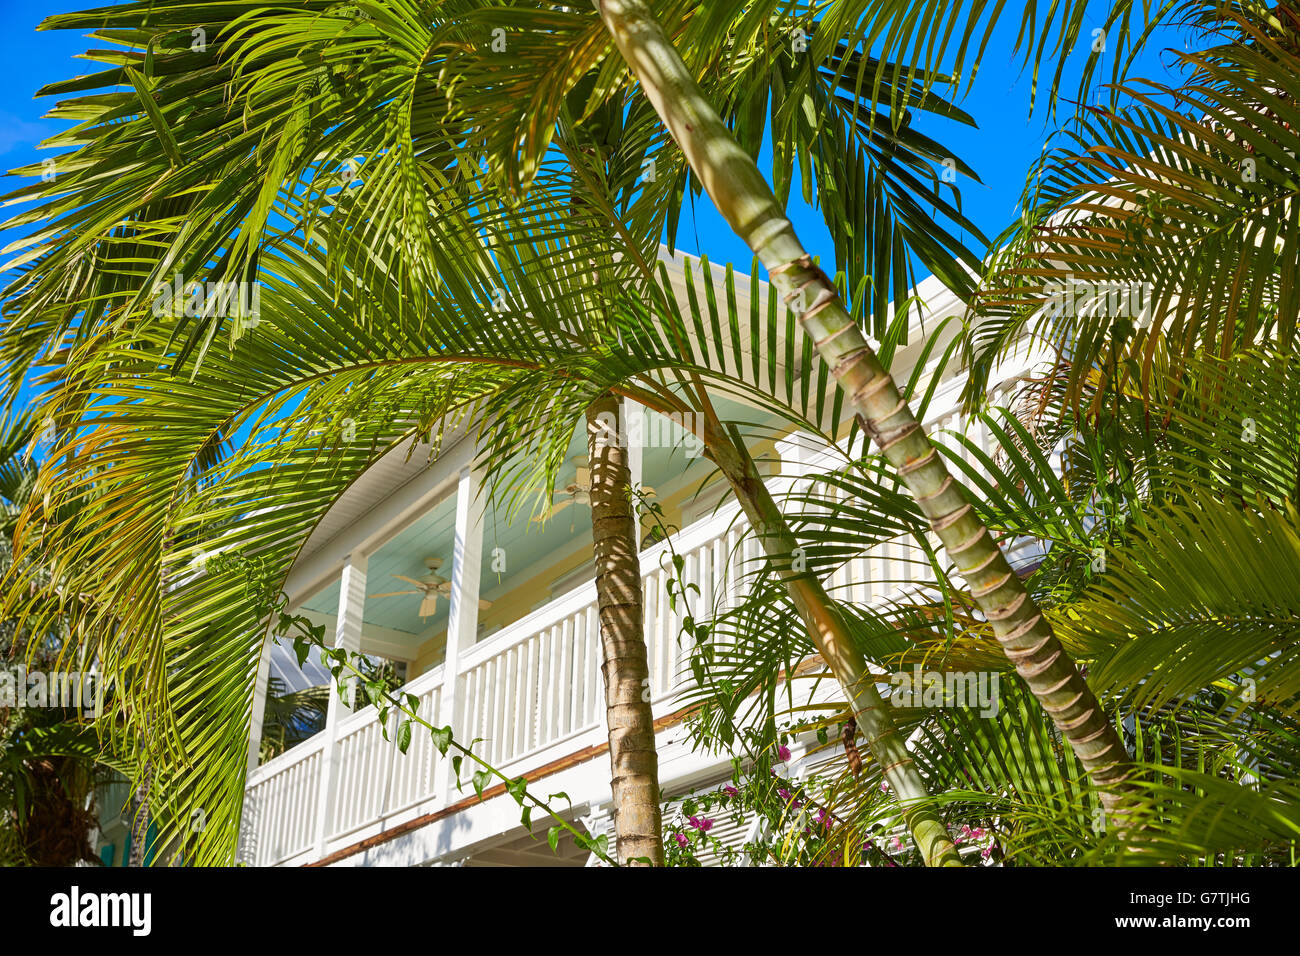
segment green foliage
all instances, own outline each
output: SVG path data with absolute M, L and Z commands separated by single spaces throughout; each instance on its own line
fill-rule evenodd
M 0 361 L 11 399 L 24 376 L 43 368 L 55 443 L 40 475 L 0 456 L 6 534 L 15 542 L 4 610 L 33 634 L 76 634 L 122 691 L 111 740 L 152 762 L 161 830 L 193 863 L 228 863 L 237 837 L 254 666 L 272 620 L 318 643 L 324 634 L 276 604 L 293 559 L 333 502 L 387 451 L 435 456 L 450 429 L 478 427 L 497 498 L 526 506 L 510 489 L 554 482 L 581 410 L 609 389 L 664 412 L 707 412 L 709 394 L 740 396 L 833 444 L 844 460 L 786 504 L 810 574 L 826 581 L 882 541 L 902 541 L 935 587 L 875 604 L 844 599 L 840 610 L 867 658 L 883 669 L 922 659 L 940 668 L 1004 667 L 983 621 L 919 528 L 917 510 L 857 430 L 837 431 L 844 401 L 784 310 L 757 282 L 702 262 L 685 270 L 686 303 L 678 303 L 656 249 L 698 187 L 587 6 L 314 0 L 279 9 L 253 3 L 128 4 L 53 18 L 46 27 L 94 30 L 101 71 L 47 87 L 75 127 L 53 139 L 58 175 L 10 194 L 32 205 L 8 224 L 38 226 L 9 263 Z M 1000 450 L 959 464 L 993 530 L 1046 551 L 1027 581 L 1114 710 L 1144 769 L 1133 805 L 1147 837 L 1138 860 L 1278 862 L 1295 829 L 1295 516 L 1300 474 L 1293 340 L 1296 316 L 1295 31 L 1254 7 L 1172 2 L 1209 46 L 1181 56 L 1192 72 L 1174 92 L 1128 81 L 1129 104 L 1080 111 L 1073 150 L 1049 152 L 1033 177 L 1021 222 L 982 279 L 981 320 L 960 343 L 972 366 L 971 407 L 981 405 L 989 367 L 1029 330 L 1061 348 L 1060 363 L 1013 408 L 983 414 Z M 955 234 L 976 234 L 932 166 L 950 152 L 912 126 L 922 115 L 969 123 L 938 91 L 965 87 L 1003 5 L 836 0 L 823 6 L 678 2 L 657 10 L 746 151 L 771 144 L 777 195 L 814 190 L 834 242 L 839 287 L 889 364 L 905 342 L 913 261 L 966 295 L 977 256 Z M 989 835 L 991 859 L 1032 863 L 1121 862 L 1133 849 L 1093 827 L 1097 800 L 1042 713 L 1008 675 L 996 721 L 949 709 L 905 715 L 922 766 L 952 825 Z M 811 714 L 784 714 L 793 680 L 823 680 L 775 572 L 795 555 L 774 555 L 747 571 L 753 588 L 742 607 L 690 618 L 700 739 L 756 764 L 790 726 L 825 735 L 844 717 L 838 700 Z M 870 761 L 859 776 L 837 774 L 834 794 L 793 798 L 834 814 L 838 825 L 809 839 L 760 773 L 745 808 L 769 815 L 768 861 L 916 862 L 890 845 L 897 810 Z M 1066 327 L 1042 317 L 1046 284 L 1069 273 L 1086 282 L 1153 285 L 1152 326 L 1087 313 Z M 366 700 L 394 714 L 402 751 L 418 723 L 481 795 L 496 775 L 362 663 L 331 655 L 335 678 L 354 666 Z M 178 273 L 190 280 L 258 282 L 263 312 L 256 325 L 209 310 L 154 313 L 155 287 Z M 1060 70 L 1088 21 L 1079 2 L 1023 10 L 1021 49 L 1032 72 Z M 955 351 L 932 329 L 905 392 L 923 405 Z M 1134 4 L 1107 6 L 1116 79 L 1138 44 Z M 31 419 L 4 433 L 4 450 L 28 443 Z M 528 818 L 536 803 L 518 782 L 502 779 Z M 790 25 L 807 27 L 808 55 L 792 55 Z M 700 827 L 681 848 L 681 863 L 708 843 Z M 203 835 L 185 825 L 194 806 L 208 814 Z M 573 837 L 604 855 L 603 838 Z

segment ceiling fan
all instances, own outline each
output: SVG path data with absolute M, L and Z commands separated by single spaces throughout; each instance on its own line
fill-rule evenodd
M 443 563 L 442 558 L 426 557 L 424 563 L 429 573 L 419 580 L 398 574 L 391 575 L 395 578 L 413 585 L 414 589 L 368 595 L 373 598 L 423 594 L 418 613 L 421 618 L 426 618 L 436 613 L 439 596 L 449 599 L 451 592 L 451 581 L 437 574 Z M 485 600 L 479 600 L 479 609 L 484 610 L 490 607 L 492 602 Z
M 558 512 L 575 503 L 590 506 L 590 497 L 591 487 L 589 461 L 587 456 L 579 455 L 569 459 L 575 466 L 575 480 L 563 488 L 553 492 L 557 496 L 567 496 L 555 503 L 543 514 L 531 519 L 535 522 L 545 521 Z M 641 493 L 654 495 L 654 489 L 647 486 L 641 486 Z

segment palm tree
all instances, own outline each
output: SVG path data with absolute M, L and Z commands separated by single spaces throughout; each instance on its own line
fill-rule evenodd
M 357 227 L 358 241 L 373 245 L 364 256 L 345 256 L 346 242 L 335 232 L 327 260 L 308 258 L 298 273 L 302 281 L 327 283 L 344 262 L 363 263 L 362 272 L 391 268 L 373 250 L 383 249 L 410 268 L 410 285 L 421 293 L 428 288 L 451 289 L 443 297 L 443 304 L 454 301 L 463 317 L 471 301 L 491 301 L 493 269 L 467 270 L 455 259 L 466 252 L 481 265 L 482 250 L 466 243 L 444 243 L 444 226 L 427 218 L 431 203 L 449 223 L 473 218 L 490 229 L 518 232 L 515 209 L 509 215 L 483 216 L 476 205 L 493 201 L 478 182 L 477 163 L 464 162 L 465 148 L 460 139 L 450 146 L 438 126 L 426 118 L 447 111 L 447 89 L 431 81 L 425 52 L 441 43 L 449 50 L 442 64 L 453 73 L 463 71 L 451 116 L 488 118 L 478 126 L 467 120 L 463 136 L 490 155 L 509 155 L 501 167 L 511 188 L 526 183 L 535 195 L 548 193 L 545 148 L 553 142 L 563 151 L 563 139 L 553 139 L 553 128 L 573 119 L 564 115 L 564 97 L 551 96 L 525 124 L 531 157 L 514 163 L 518 126 L 502 107 L 512 89 L 521 94 L 520 103 L 536 102 L 532 88 L 552 92 L 557 88 L 535 83 L 537 75 L 549 75 L 553 51 L 546 36 L 521 33 L 522 50 L 511 51 L 512 85 L 470 82 L 475 72 L 503 69 L 474 55 L 474 30 L 499 9 L 460 4 L 432 5 L 441 17 L 432 34 L 423 4 L 362 4 L 357 8 L 366 18 L 312 4 L 303 14 L 287 13 L 280 19 L 260 13 L 231 22 L 223 20 L 212 33 L 230 41 L 195 50 L 188 34 L 195 25 L 214 26 L 204 17 L 221 11 L 196 4 L 196 13 L 174 9 L 152 34 L 155 44 L 150 55 L 125 55 L 124 66 L 106 71 L 105 81 L 134 80 L 140 107 L 133 122 L 99 130 L 102 134 L 88 150 L 85 172 L 73 168 L 59 185 L 80 184 L 73 200 L 57 200 L 44 211 L 65 216 L 64 226 L 82 225 L 51 244 L 37 271 L 21 283 L 22 334 L 6 337 L 6 356 L 24 364 L 51 332 L 61 335 L 68 327 L 67 302 L 81 295 L 94 306 L 82 321 L 78 335 L 92 337 L 111 303 L 129 315 L 133 305 L 143 304 L 154 279 L 163 276 L 172 263 L 204 264 L 210 255 L 218 254 L 216 275 L 244 276 L 268 254 L 258 243 L 275 230 L 272 211 L 286 178 L 312 183 L 335 207 L 333 214 Z M 617 181 L 615 209 L 637 225 L 632 250 L 657 240 L 663 222 L 674 217 L 687 173 L 679 161 L 654 151 L 662 136 L 651 127 L 652 114 L 637 100 L 627 100 L 629 129 L 619 163 L 598 172 Z M 857 261 L 887 262 L 877 276 L 890 276 L 896 289 L 906 272 L 903 235 L 920 236 L 929 222 L 914 203 L 898 201 L 882 221 L 894 224 L 877 237 L 850 228 L 867 199 L 849 202 L 840 191 L 823 190 L 833 235 Z M 863 121 L 855 104 L 841 120 L 847 130 L 866 125 L 868 146 L 858 158 L 858 169 L 867 169 L 871 202 L 898 195 L 893 189 L 912 180 L 912 193 L 939 195 L 916 184 L 912 169 L 898 164 L 897 150 L 910 147 L 916 155 L 937 155 L 937 148 L 882 121 L 879 126 Z M 807 96 L 826 96 L 814 70 L 773 77 L 760 71 L 763 83 L 755 84 L 753 75 L 734 71 L 718 81 L 717 89 L 751 143 L 763 124 L 754 119 L 754 103 L 766 104 L 769 89 L 788 88 Z M 220 324 L 210 316 L 192 316 L 145 334 L 143 341 L 159 353 L 172 340 L 180 344 L 167 358 L 178 367 L 198 356 L 206 364 L 220 361 L 209 349 Z M 337 190 L 325 191 L 313 177 L 323 169 L 314 165 L 324 136 L 336 166 L 349 157 L 368 155 L 368 201 L 356 203 Z M 861 88 L 865 79 L 876 86 L 900 87 L 909 99 L 930 103 L 928 87 L 913 89 L 887 66 L 842 52 L 831 88 Z M 287 28 L 293 16 L 310 16 L 314 25 L 337 31 L 337 43 L 324 42 L 312 51 L 321 57 L 304 76 L 292 77 L 265 64 L 285 62 L 275 51 L 288 45 L 299 46 L 302 32 Z M 233 432 L 229 415 L 217 415 L 214 394 L 218 375 L 204 389 L 191 388 L 189 397 L 207 405 L 208 423 L 177 444 L 178 462 L 188 462 L 196 449 L 209 449 Z M 699 57 L 767 54 L 785 43 L 784 36 L 774 40 L 753 26 L 767 21 L 755 18 L 734 48 L 721 51 L 718 40 L 699 36 Z M 915 240 L 918 254 L 931 266 L 958 284 L 964 283 L 959 245 L 941 237 L 929 241 Z M 495 386 L 471 382 L 468 375 L 430 372 L 424 382 L 440 401 L 465 402 Z M 61 21 L 69 25 L 88 22 L 129 28 L 138 24 L 146 5 L 130 5 Z M 801 110 L 782 109 L 772 123 L 784 135 L 783 143 L 810 144 L 811 151 L 821 149 L 822 136 L 792 120 Z M 138 568 L 149 569 L 154 585 L 164 563 L 175 558 L 171 548 L 162 554 L 157 536 L 142 538 L 135 556 Z M 508 330 L 529 332 L 523 352 L 552 362 L 558 358 L 553 327 L 545 330 L 540 344 L 536 321 Z M 383 355 L 396 362 L 406 349 L 394 350 L 388 336 L 354 332 L 355 357 Z M 99 173 L 115 167 L 117 151 L 128 147 L 158 158 L 152 171 L 143 163 L 130 174 L 107 179 Z M 484 354 L 512 352 L 503 332 L 484 333 L 481 324 L 474 324 L 473 359 L 480 362 Z M 268 381 L 280 373 L 277 366 L 252 372 L 248 356 L 226 363 L 220 372 L 242 382 Z M 159 606 L 156 598 L 143 600 L 137 617 L 148 638 L 137 645 L 145 660 L 160 660 L 148 646 L 158 632 L 152 618 Z M 626 188 L 641 170 L 641 160 L 660 155 L 667 173 L 639 193 Z M 422 338 L 430 347 L 453 351 L 467 344 L 468 334 L 452 322 L 438 328 L 439 338 Z M 247 92 L 248 110 L 235 123 L 219 90 L 228 79 Z M 303 447 L 284 454 L 285 475 L 302 479 L 313 463 Z M 291 194 L 278 207 L 298 221 L 317 222 L 323 211 L 309 209 Z M 564 38 L 592 37 L 592 21 L 571 21 L 567 12 L 557 16 Z M 308 510 L 267 525 L 266 535 L 305 528 L 312 512 Z M 148 254 L 156 265 L 144 282 L 136 271 L 142 241 L 146 235 L 151 249 L 167 249 L 162 255 Z M 813 634 L 836 634 L 833 607 L 823 603 L 819 619 L 807 625 Z M 887 281 L 876 282 L 871 308 L 878 324 L 888 313 Z M 821 182 L 831 182 L 842 170 L 830 149 L 815 168 Z M 201 655 L 198 626 L 172 644 L 178 653 Z M 399 322 L 411 324 L 415 318 L 404 295 L 385 296 Z M 189 188 L 198 172 L 195 156 L 204 155 L 203 182 L 221 182 L 221 190 L 196 191 Z M 362 385 L 360 365 L 332 380 L 331 390 Z M 116 210 L 113 235 L 106 235 L 96 226 L 95 208 Z M 405 173 L 417 156 L 437 188 L 413 181 Z M 578 76 L 597 65 L 604 50 L 591 45 L 579 60 Z M 532 316 L 566 314 L 554 299 L 538 301 Z M 92 254 L 97 267 L 85 281 L 72 265 Z M 201 93 L 167 76 L 189 76 L 188 69 L 202 76 Z M 552 250 L 542 247 L 532 264 L 564 265 Z M 127 434 L 115 431 L 107 440 L 123 442 L 113 453 L 135 450 L 148 456 L 150 449 L 130 449 Z M 283 297 L 297 307 L 304 297 L 292 283 L 281 285 Z M 561 205 L 540 201 L 537 223 L 546 221 Z M 247 151 L 254 146 L 273 161 L 261 165 L 247 162 Z M 333 486 L 338 475 L 322 476 L 311 485 L 316 493 Z M 861 682 L 861 670 L 840 677 L 849 689 Z M 361 460 L 355 456 L 339 462 L 340 473 L 356 468 Z M 174 517 L 160 506 L 148 520 L 167 515 L 155 528 L 162 528 Z M 551 192 L 572 191 L 571 179 L 557 179 Z M 733 467 L 728 477 L 744 488 L 744 469 Z M 236 418 L 251 422 L 260 420 L 252 411 L 236 409 Z M 225 658 L 226 675 L 232 679 L 238 653 Z M 117 227 L 123 210 L 136 219 L 129 226 Z M 224 142 L 222 150 L 196 149 L 201 143 Z M 150 584 L 147 575 L 139 585 L 117 580 L 126 590 Z M 241 488 L 221 505 L 227 509 L 245 490 Z M 94 79 L 63 88 L 94 88 Z M 804 588 L 805 602 L 817 597 L 816 589 Z M 577 89 L 577 84 L 562 79 L 560 90 Z M 654 394 L 636 393 L 653 408 Z M 263 487 L 285 488 L 279 478 Z M 385 432 L 381 440 L 391 440 L 401 432 Z M 240 457 L 241 464 L 256 460 L 256 454 Z M 779 538 L 770 541 L 775 550 L 784 546 Z M 570 263 L 591 261 L 574 254 Z M 228 697 L 228 706 L 236 707 L 236 694 Z M 385 380 L 390 384 L 400 379 L 396 372 Z M 289 355 L 288 342 L 275 345 Z M 62 276 L 74 275 L 71 289 Z M 185 122 L 170 125 L 168 115 Z M 106 117 L 118 107 L 106 105 Z M 149 63 L 159 67 L 149 76 Z M 333 171 L 327 159 L 323 171 Z M 43 186 L 25 192 L 41 193 Z M 693 28 L 700 34 L 700 18 Z
M 1298 248 L 1289 153 L 1296 136 L 1285 111 L 1298 94 L 1296 44 L 1279 22 L 1294 17 L 1294 3 L 1226 10 L 1219 4 L 1190 1 L 1180 5 L 1182 20 L 1205 46 L 1200 51 L 1170 51 L 1188 74 L 1181 86 L 1167 92 L 1150 80 L 1132 79 L 1116 88 L 1128 105 L 1113 109 L 1090 109 L 1058 136 L 1061 144 L 1046 152 L 1031 173 L 1023 201 L 1026 215 L 1009 228 L 988 267 L 978 302 L 984 326 L 969 344 L 974 391 L 986 377 L 989 363 L 1030 330 L 1063 355 L 1067 399 L 1076 406 L 1086 390 L 1092 399 L 1087 411 L 1097 415 L 1119 393 L 1133 389 L 1145 394 L 1160 377 L 1172 382 L 1185 358 L 1197 352 L 1225 357 L 1256 344 L 1293 348 L 1297 301 L 1289 277 Z
M 751 157 L 739 147 L 646 5 L 635 0 L 604 0 L 595 4 L 623 56 L 724 217 L 768 269 L 776 285 L 799 314 L 804 329 L 850 401 L 851 407 L 917 500 L 936 535 L 958 564 L 982 611 L 989 617 L 1002 648 L 1096 780 L 1111 791 L 1112 803 L 1128 773 L 1129 756 L 1094 695 L 984 525 L 979 522 L 963 487 L 955 481 L 839 296 L 839 292 L 802 247 L 780 205 Z
M 41 327 L 41 322 L 34 317 L 44 314 L 54 316 L 61 307 L 46 309 L 42 303 L 58 301 L 69 292 L 65 286 L 58 286 L 51 292 L 52 283 L 41 277 L 51 274 L 45 269 L 53 267 L 56 260 L 69 256 L 75 257 L 81 255 L 81 240 L 74 240 L 53 252 L 51 258 L 45 263 L 40 275 L 31 285 L 24 282 L 21 288 L 26 298 L 24 336 L 10 339 L 10 344 L 20 357 L 29 346 L 30 332 Z M 146 108 L 144 112 L 149 118 L 145 137 L 150 144 L 159 143 L 169 163 L 175 163 L 176 157 L 171 151 L 172 144 L 168 137 L 158 138 L 154 107 L 163 110 L 170 108 L 166 98 L 169 91 L 165 84 L 152 82 L 138 74 L 124 74 L 128 79 L 139 78 L 140 99 Z M 248 236 L 255 234 L 256 229 L 264 227 L 267 205 L 266 200 L 259 200 L 253 206 L 254 211 L 251 229 L 246 228 L 241 231 L 239 240 L 229 249 L 226 258 L 228 265 L 226 275 L 242 275 L 241 268 L 230 264 L 241 255 L 247 255 L 251 245 Z M 97 270 L 99 289 L 104 288 L 104 283 L 118 282 L 117 289 L 127 300 L 133 295 L 138 299 L 139 293 L 130 293 L 131 288 L 138 288 L 131 278 L 132 265 L 121 279 L 113 264 L 112 253 L 106 256 L 101 252 L 96 252 L 100 266 Z M 256 180 L 239 171 L 249 168 L 242 161 L 236 166 L 221 161 L 217 165 L 223 175 L 223 194 L 227 197 L 239 190 L 241 181 L 248 184 L 251 191 L 260 190 L 263 195 L 267 192 Z M 214 329 L 211 324 L 198 321 L 189 333 L 189 338 L 181 349 L 177 360 L 181 361 L 192 352 L 203 355 L 211 341 L 211 336 Z M 211 122 L 211 118 L 218 115 L 219 111 L 211 108 L 212 104 L 203 98 L 196 100 L 187 94 L 185 110 L 194 119 L 200 121 L 200 125 Z M 160 205 L 161 201 L 158 197 L 165 195 L 165 190 L 157 189 L 158 183 L 153 183 L 144 194 L 150 197 L 150 204 L 142 208 L 150 218 L 141 220 L 152 222 L 158 211 L 164 210 L 173 214 L 180 207 Z M 101 195 L 93 185 L 79 196 L 79 204 L 75 207 L 63 207 L 70 210 L 73 218 L 80 219 L 87 204 L 92 205 L 101 199 Z M 160 39 L 165 48 L 175 49 L 175 32 L 183 33 L 186 23 L 172 22 Z M 130 9 L 124 8 L 103 14 L 114 22 L 125 23 L 138 14 Z M 435 253 L 422 268 L 440 268 L 449 273 L 448 259 Z M 652 211 L 651 223 L 661 221 L 663 204 L 659 202 L 641 202 Z M 213 57 L 193 57 L 194 50 L 185 50 L 180 56 L 199 60 L 203 69 L 207 69 Z M 266 126 L 278 125 L 278 115 L 268 111 L 264 114 Z M 909 143 L 908 137 L 885 137 L 885 143 Z M 200 241 L 208 246 L 199 245 L 197 249 L 212 248 L 213 236 L 209 235 Z M 121 195 L 118 189 L 123 186 L 125 181 L 119 180 L 112 201 L 118 202 Z M 283 171 L 277 167 L 268 173 L 268 178 L 283 176 Z M 189 211 L 201 219 L 205 214 L 197 207 Z M 119 244 L 127 251 L 135 249 L 129 242 Z M 382 179 L 385 174 L 385 169 L 376 169 L 376 177 Z M 640 144 L 641 154 L 646 153 L 648 144 L 644 142 Z M 57 332 L 61 320 L 55 318 L 53 326 Z M 188 251 L 182 258 L 191 258 L 196 254 Z M 448 214 L 456 215 L 457 207 L 452 206 Z M 239 29 L 254 30 L 240 22 Z M 236 140 L 240 140 L 243 134 L 236 134 L 231 128 Z M 228 223 L 232 220 L 217 218 L 213 222 L 222 221 Z M 151 607 L 153 603 L 147 602 L 142 607 Z M 206 134 L 211 135 L 213 131 L 209 126 Z M 349 29 L 357 25 L 349 22 Z M 426 243 L 422 248 L 429 251 Z M 176 21 L 177 17 L 173 15 L 171 20 Z M 45 326 L 44 331 L 49 331 L 49 326 Z M 635 143 L 636 137 L 629 137 Z M 420 149 L 427 148 L 422 143 Z M 634 150 L 633 159 L 638 154 Z M 128 191 L 135 187 L 127 186 Z M 196 51 L 201 54 L 208 51 Z M 404 197 L 399 193 L 399 200 Z M 151 230 L 157 227 L 150 225 Z
M 1155 767 L 1144 776 L 1140 795 L 1154 853 L 1215 859 L 1228 848 L 1247 848 L 1247 860 L 1287 859 L 1294 829 L 1255 818 L 1267 801 L 1280 808 L 1273 821 L 1294 820 L 1294 796 L 1282 781 L 1293 773 L 1294 673 L 1285 594 L 1295 570 L 1296 414 L 1288 393 L 1298 312 L 1291 277 L 1300 249 L 1294 213 L 1293 176 L 1275 161 L 1300 146 L 1294 127 L 1278 113 L 1298 95 L 1295 4 L 1229 9 L 1210 3 L 1186 3 L 1182 15 L 1204 49 L 1178 53 L 1187 79 L 1172 91 L 1135 79 L 1120 89 L 1131 105 L 1086 113 L 1069 132 L 1074 145 L 1047 154 L 1026 190 L 1024 220 L 1008 233 L 1008 246 L 989 267 L 983 308 L 990 316 L 987 333 L 969 344 L 978 372 L 1020 327 L 1058 348 L 1059 364 L 1033 396 L 1034 438 L 1041 446 L 1062 448 L 1070 498 L 1088 506 L 1108 567 L 1057 620 L 1070 641 L 1094 658 L 1095 686 L 1115 698 L 1135 727 L 1133 745 Z
M 609 393 L 591 404 L 588 411 L 588 438 L 590 462 L 590 494 L 596 567 L 601 570 L 596 579 L 602 644 L 602 672 L 604 676 L 619 860 L 646 860 L 651 865 L 663 865 L 663 849 L 654 722 L 648 696 L 649 668 L 645 641 L 641 570 L 638 558 L 638 536 L 629 468 L 626 459 L 626 431 L 620 426 L 619 401 Z
M 15 697 L 0 704 L 0 858 L 8 865 L 65 866 L 99 862 L 90 839 L 100 821 L 92 798 L 110 770 L 130 771 L 129 763 L 102 751 L 94 723 L 85 718 L 79 698 L 69 705 L 28 707 L 26 683 L 8 688 Z M 69 641 L 66 605 L 47 569 L 32 568 L 32 599 L 46 603 L 55 612 L 39 627 L 30 627 L 20 618 L 0 618 L 0 659 L 7 671 L 21 662 L 31 672 L 57 673 L 66 666 Z M 0 570 L 9 573 L 13 560 L 12 538 L 18 519 L 34 488 L 38 462 L 31 457 L 45 431 L 31 414 L 0 417 Z
M 1027 199 L 1039 200 L 988 273 L 990 326 L 975 329 L 965 344 L 982 364 L 1008 348 L 1026 326 L 1062 351 L 1057 369 L 1027 388 L 1016 408 L 984 416 L 1001 449 L 996 460 L 961 438 L 964 455 L 941 451 L 980 493 L 974 504 L 988 527 L 1006 536 L 1043 542 L 1047 553 L 1025 583 L 1064 640 L 1089 666 L 1094 688 L 1120 714 L 1135 769 L 1126 816 L 1143 834 L 1137 845 L 1094 830 L 1093 794 L 1080 761 L 1059 747 L 1050 727 L 1017 686 L 1006 692 L 995 724 L 961 709 L 922 713 L 915 758 L 928 779 L 962 781 L 943 800 L 994 831 L 1001 859 L 1042 864 L 1110 861 L 1285 864 L 1292 858 L 1299 817 L 1295 787 L 1297 680 L 1292 601 L 1300 535 L 1294 509 L 1300 412 L 1293 406 L 1295 363 L 1288 349 L 1297 321 L 1285 302 L 1295 247 L 1288 220 L 1267 210 L 1290 205 L 1288 175 L 1224 177 L 1252 156 L 1299 147 L 1294 131 L 1272 114 L 1296 72 L 1296 47 L 1279 23 L 1295 14 L 1229 12 L 1208 5 L 1191 16 L 1211 50 L 1180 54 L 1190 70 L 1186 85 L 1161 96 L 1131 82 L 1132 108 L 1090 113 L 1077 131 L 1081 151 L 1060 150 L 1031 179 Z M 874 622 L 881 638 L 906 636 L 899 662 L 936 661 L 956 671 L 989 666 L 987 623 L 944 610 L 961 595 L 948 588 L 931 602 L 905 602 Z M 821 530 L 836 542 L 856 529 L 835 515 L 838 498 L 810 495 Z M 1112 291 L 1150 288 L 1142 315 L 1101 306 Z M 1043 311 L 1072 272 L 1074 315 Z M 856 788 L 843 815 L 871 819 L 875 794 Z M 1233 274 L 1240 258 L 1250 281 L 1215 282 Z M 737 665 L 729 661 L 716 676 L 735 681 Z M 759 608 L 737 610 L 742 623 Z

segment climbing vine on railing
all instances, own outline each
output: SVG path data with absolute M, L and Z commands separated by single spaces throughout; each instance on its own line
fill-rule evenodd
M 339 697 L 350 704 L 354 688 L 360 690 L 364 704 L 373 704 L 385 740 L 390 740 L 389 715 L 396 712 L 402 715 L 395 732 L 395 744 L 402 755 L 408 752 L 416 725 L 428 732 L 441 757 L 451 760 L 458 788 L 463 788 L 461 772 L 466 760 L 478 768 L 470 772 L 470 782 L 480 801 L 495 778 L 521 808 L 521 824 L 532 834 L 532 813 L 538 809 L 555 822 L 547 831 L 547 841 L 553 852 L 558 850 L 560 836 L 567 831 L 579 848 L 590 851 L 606 864 L 619 865 L 608 853 L 608 837 L 604 834 L 593 836 L 575 827 L 551 806 L 550 799 L 570 800 L 565 792 L 550 794 L 546 801 L 529 791 L 525 776 L 510 778 L 472 751 L 477 739 L 466 745 L 455 739 L 451 726 L 438 727 L 418 714 L 420 701 L 416 695 L 393 688 L 387 674 L 358 652 L 325 645 L 326 626 L 289 612 L 289 596 L 268 586 L 269 577 L 261 560 L 234 555 L 214 557 L 209 569 L 238 567 L 244 574 L 247 592 L 264 609 L 265 619 L 272 621 L 272 636 L 291 639 L 301 668 L 314 646 L 319 650 L 322 661 L 330 670 Z

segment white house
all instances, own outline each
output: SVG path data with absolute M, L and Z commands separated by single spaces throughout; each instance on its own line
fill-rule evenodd
M 567 793 L 560 807 L 590 833 L 611 833 L 609 763 L 602 697 L 589 511 L 579 496 L 543 524 L 523 516 L 511 522 L 483 505 L 471 439 L 462 434 L 449 436 L 436 460 L 395 448 L 337 501 L 305 546 L 285 585 L 296 612 L 326 625 L 336 644 L 398 663 L 423 715 L 437 726 L 451 725 L 459 741 L 482 739 L 477 751 L 509 776 L 526 775 L 537 793 Z M 522 828 L 515 799 L 496 788 L 479 800 L 470 785 L 458 790 L 449 760 L 441 759 L 428 734 L 416 734 L 406 755 L 385 738 L 373 707 L 350 712 L 334 694 L 323 732 L 261 766 L 256 763 L 262 704 L 274 656 L 288 652 L 269 646 L 262 660 L 239 858 L 252 865 L 585 865 L 591 857 L 566 839 L 557 852 Z M 696 603 L 706 608 L 736 601 L 745 587 L 744 569 L 759 553 L 718 482 L 700 487 L 712 466 L 691 454 L 690 438 L 652 419 L 631 456 L 634 482 L 651 488 L 677 531 L 670 543 L 701 590 Z M 680 618 L 665 602 L 665 541 L 643 549 L 646 624 L 662 788 L 668 796 L 718 782 L 731 773 L 726 756 L 693 752 L 686 737 L 680 694 L 690 677 L 681 670 L 687 652 L 679 642 Z M 848 562 L 831 582 L 838 595 L 858 602 L 875 602 L 907 580 L 921 580 L 907 542 L 899 540 Z M 819 446 L 787 429 L 784 436 L 754 450 L 778 493 L 832 460 Z M 915 362 L 923 335 L 962 306 L 934 279 L 916 290 L 925 304 L 909 346 L 894 360 L 896 378 Z M 926 417 L 930 430 L 954 426 L 962 380 L 943 381 Z M 1030 362 L 1026 357 L 998 382 L 1005 389 Z M 739 845 L 750 835 L 742 826 L 720 835 Z M 586 437 L 576 433 L 571 453 L 582 460 Z M 575 461 L 559 483 L 580 485 Z M 667 261 L 674 276 L 682 276 L 681 258 Z M 807 750 L 794 747 L 794 771 Z

